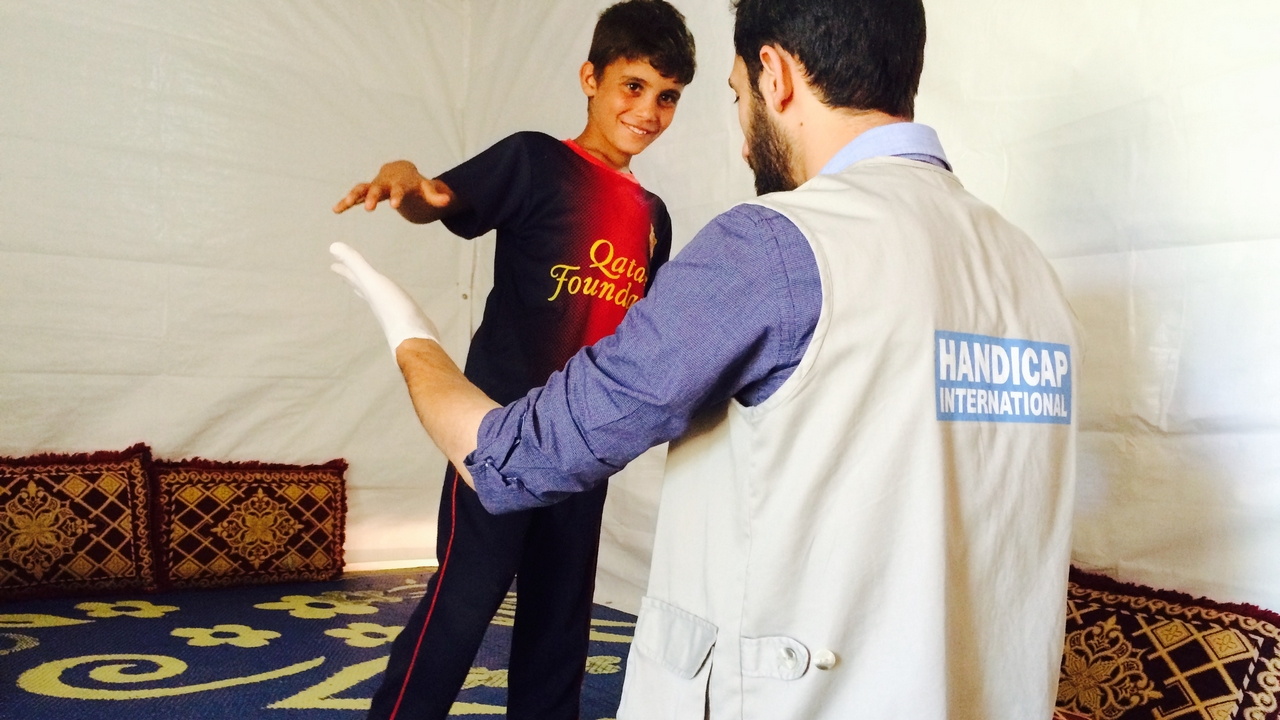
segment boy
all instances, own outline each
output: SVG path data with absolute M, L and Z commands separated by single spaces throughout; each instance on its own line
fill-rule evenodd
M 629 161 L 669 127 L 682 89 L 695 75 L 694 43 L 681 14 L 663 0 L 626 0 L 602 12 L 579 80 L 588 100 L 588 123 L 578 138 L 561 142 L 541 133 L 516 133 L 436 179 L 425 178 L 407 160 L 385 164 L 372 182 L 359 184 L 333 208 L 340 213 L 362 202 L 370 212 L 384 199 L 411 223 L 442 221 L 453 232 L 468 239 L 497 229 L 494 284 L 468 355 L 464 374 L 497 403 L 510 403 L 542 384 L 577 351 L 612 333 L 628 308 L 643 296 L 655 271 L 670 256 L 670 220 L 662 200 L 642 189 L 629 172 Z M 504 516 L 490 515 L 450 465 L 445 479 L 438 523 L 439 568 L 409 623 L 394 643 L 382 686 L 375 694 L 369 718 L 445 718 L 466 676 L 487 626 L 516 576 L 519 587 L 509 673 L 508 718 L 576 719 L 588 644 L 591 605 L 605 485 L 557 505 Z

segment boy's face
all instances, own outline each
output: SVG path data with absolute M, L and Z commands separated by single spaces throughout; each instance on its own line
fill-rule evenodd
M 618 151 L 629 156 L 637 155 L 646 148 L 670 125 L 684 84 L 663 76 L 646 61 L 619 59 L 608 64 L 599 78 L 595 76 L 594 68 L 590 62 L 583 64 L 580 77 L 584 93 L 589 97 L 588 113 L 588 127 Z

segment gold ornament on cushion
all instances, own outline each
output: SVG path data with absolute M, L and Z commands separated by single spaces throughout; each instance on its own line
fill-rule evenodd
M 24 569 L 38 580 L 42 579 L 46 571 L 59 559 L 71 551 L 76 540 L 89 530 L 89 523 L 77 517 L 65 502 L 60 501 L 39 488 L 30 481 L 26 488 L 6 504 L 0 518 L 0 555 Z
M 1265 720 L 1275 717 L 1276 710 L 1280 710 L 1280 706 L 1275 698 L 1280 691 L 1280 657 L 1262 658 L 1256 684 L 1259 691 L 1248 693 L 1255 706 L 1244 713 L 1245 720 Z
M 290 516 L 286 507 L 266 496 L 261 488 L 255 495 L 234 509 L 230 516 L 213 528 L 214 533 L 225 540 L 233 551 L 248 560 L 256 570 L 266 559 L 284 548 L 289 537 L 299 530 L 300 525 Z
M 1057 706 L 1102 720 L 1118 718 L 1131 709 L 1163 696 L 1144 672 L 1141 655 L 1126 638 L 1113 616 L 1104 622 L 1067 634 L 1057 700 Z
M 1101 706 L 1084 713 L 1094 720 L 1277 720 L 1280 694 L 1280 614 L 1252 606 L 1224 604 L 1174 591 L 1157 589 L 1119 581 L 1072 567 L 1068 588 L 1067 639 L 1061 670 L 1058 709 L 1064 712 L 1081 707 L 1083 666 L 1093 665 L 1094 678 L 1108 677 L 1099 683 L 1109 689 L 1092 696 Z M 1143 672 L 1130 675 L 1130 692 L 1123 692 L 1124 679 L 1117 663 L 1123 656 L 1141 661 Z M 1127 695 L 1132 708 L 1122 713 L 1113 705 L 1123 703 Z M 1144 702 L 1133 700 L 1144 691 L 1154 699 Z M 1123 638 L 1123 643 L 1107 630 L 1110 626 Z M 1109 708 L 1107 698 L 1116 702 Z
M 220 463 L 196 459 L 179 462 L 157 462 L 154 466 L 163 577 L 172 588 L 212 587 L 253 583 L 331 579 L 341 573 L 345 507 L 344 480 L 345 462 L 337 460 L 321 465 L 277 465 L 258 463 Z M 315 485 L 325 486 L 317 496 Z

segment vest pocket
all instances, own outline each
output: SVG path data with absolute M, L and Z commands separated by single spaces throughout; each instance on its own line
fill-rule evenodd
M 716 642 L 717 627 L 708 621 L 672 605 L 650 597 L 644 597 L 633 640 L 633 645 L 639 653 L 656 662 L 678 677 L 686 680 L 695 678 Z
M 656 599 L 644 597 L 628 661 L 622 701 L 618 716 L 619 720 L 700 720 L 705 717 L 711 652 L 716 642 L 717 627 L 704 619 Z

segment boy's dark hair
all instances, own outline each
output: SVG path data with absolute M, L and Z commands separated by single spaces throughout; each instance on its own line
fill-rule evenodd
M 787 51 L 801 62 L 810 83 L 826 106 L 876 111 L 907 118 L 913 117 L 914 103 L 923 66 L 926 33 L 924 8 L 921 0 L 735 0 L 734 51 L 744 60 L 753 90 L 763 69 L 758 52 L 763 45 L 773 45 Z
M 685 85 L 692 81 L 696 67 L 694 38 L 685 25 L 684 16 L 665 0 L 625 0 L 609 7 L 601 13 L 595 28 L 588 58 L 598 79 L 606 67 L 615 60 L 646 61 L 663 76 Z

